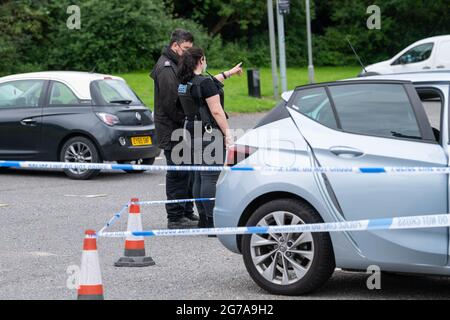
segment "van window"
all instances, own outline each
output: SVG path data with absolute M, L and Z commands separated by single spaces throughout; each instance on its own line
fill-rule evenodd
M 434 45 L 434 43 L 427 43 L 425 44 L 419 45 L 409 50 L 397 59 L 394 63 L 394 65 L 403 64 L 407 64 L 416 63 L 428 60 L 430 58 Z

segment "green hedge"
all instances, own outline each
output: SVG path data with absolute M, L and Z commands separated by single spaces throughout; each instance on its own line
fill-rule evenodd
M 163 46 L 167 43 L 173 29 L 181 27 L 192 31 L 200 43 L 207 43 L 207 36 L 202 27 L 191 21 L 183 19 L 174 19 L 166 9 L 162 1 L 144 0 L 88 0 L 79 2 L 81 13 L 81 30 L 69 30 L 65 24 L 69 16 L 66 12 L 68 6 L 74 4 L 73 1 L 61 0 L 33 1 L 18 0 L 0 4 L 0 56 L 0 73 L 4 74 L 44 69 L 57 70 L 76 70 L 106 72 L 127 71 L 149 69 L 159 55 Z

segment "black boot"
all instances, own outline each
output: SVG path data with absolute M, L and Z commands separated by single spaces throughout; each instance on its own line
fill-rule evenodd
M 199 221 L 199 217 L 193 213 L 188 213 L 187 215 L 186 213 L 184 217 L 192 221 L 198 222 Z

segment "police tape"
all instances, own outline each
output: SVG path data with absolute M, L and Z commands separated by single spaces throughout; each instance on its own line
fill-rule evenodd
M 164 200 L 148 201 L 130 202 L 125 205 L 120 211 L 113 216 L 99 232 L 100 233 L 109 228 L 118 220 L 120 219 L 123 214 L 124 214 L 131 204 L 134 204 L 144 206 L 156 205 L 167 204 L 188 203 L 189 202 L 200 202 L 215 201 L 215 198 L 193 198 L 191 199 L 184 199 Z
M 340 222 L 293 225 L 273 226 L 234 227 L 218 228 L 192 229 L 167 229 L 132 232 L 128 231 L 124 232 L 98 232 L 97 237 L 120 238 L 132 236 L 139 237 L 163 237 L 186 236 L 219 235 L 267 234 L 296 233 L 339 232 L 360 231 L 383 230 L 416 229 L 425 228 L 450 227 L 450 214 L 440 214 L 436 215 L 410 216 L 389 218 L 363 220 Z
M 193 198 L 191 199 L 185 199 L 165 200 L 146 201 L 132 202 L 128 203 L 130 204 L 134 204 L 143 206 L 147 206 L 165 204 L 174 204 L 181 203 L 196 202 L 200 202 L 215 201 L 215 198 Z
M 107 222 L 105 226 L 98 232 L 101 233 L 107 229 L 108 228 L 112 226 L 116 221 L 120 219 L 123 214 L 123 212 L 124 214 L 129 207 L 129 204 L 127 204 Z
M 233 171 L 238 171 L 242 172 L 251 171 L 280 172 L 311 173 L 326 173 L 349 174 L 450 174 L 450 167 L 306 167 L 284 166 L 252 166 L 236 165 L 232 167 L 226 166 L 207 166 L 185 165 L 180 166 L 154 165 L 138 165 L 118 164 L 96 163 L 75 163 L 53 162 L 10 161 L 0 161 L 0 167 L 9 168 L 53 169 L 107 170 L 144 171 Z

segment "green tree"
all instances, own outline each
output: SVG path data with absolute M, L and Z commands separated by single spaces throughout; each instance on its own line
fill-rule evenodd
M 169 13 L 166 12 L 162 2 L 147 0 L 131 0 L 127 1 L 111 0 L 88 0 L 79 4 L 81 11 L 81 30 L 69 30 L 66 25 L 67 15 L 64 10 L 72 1 L 60 0 L 51 1 L 50 8 L 53 16 L 57 17 L 54 26 L 53 44 L 49 59 L 51 68 L 73 69 L 89 71 L 94 69 L 101 72 L 125 71 L 138 70 L 149 68 L 168 40 L 171 31 L 175 26 Z M 186 21 L 180 21 L 179 25 L 185 25 Z
M 70 30 L 66 24 L 68 18 L 67 9 L 69 5 L 78 4 L 68 0 L 20 0 L 8 1 L 2 0 L 0 4 L 0 69 L 1 74 L 27 71 L 48 70 L 74 70 L 89 71 L 94 70 L 107 73 L 150 69 L 160 54 L 163 46 L 167 44 L 172 30 L 181 27 L 191 30 L 195 35 L 199 44 L 208 45 L 208 36 L 201 26 L 187 19 L 174 19 L 170 9 L 164 2 L 153 0 L 85 0 L 78 3 L 81 10 L 81 30 Z
M 234 31 L 246 30 L 251 26 L 257 26 L 261 24 L 266 14 L 266 2 L 262 0 L 255 1 L 253 0 L 230 0 L 226 1 L 218 0 L 193 0 L 189 1 L 177 0 L 173 0 L 175 13 L 185 17 L 189 17 L 205 26 L 211 35 L 215 36 L 219 34 L 226 35 L 222 32 L 227 28 Z
M 0 6 L 0 74 L 19 72 L 26 71 L 31 71 L 39 68 L 43 65 L 41 61 L 45 61 L 45 55 L 40 47 L 46 45 L 45 33 L 48 28 L 48 22 L 45 10 L 39 5 L 39 1 L 1 1 Z
M 130 71 L 150 68 L 158 57 L 162 48 L 167 42 L 171 31 L 178 27 L 183 27 L 193 32 L 196 38 L 196 44 L 206 49 L 209 66 L 218 67 L 244 61 L 246 67 L 269 66 L 270 60 L 266 0 L 128 0 L 85 0 L 81 1 L 57 0 L 0 0 L 0 74 L 49 69 L 78 70 L 96 70 L 100 72 Z M 353 65 L 357 63 L 345 38 L 350 39 L 365 62 L 373 63 L 390 57 L 414 41 L 431 36 L 450 33 L 447 17 L 450 10 L 450 0 L 335 0 L 331 1 L 311 0 L 314 55 L 315 65 Z M 305 66 L 307 61 L 304 0 L 291 0 L 291 12 L 285 18 L 286 50 L 288 66 Z M 81 30 L 69 30 L 65 24 L 69 16 L 66 12 L 68 5 L 78 4 L 81 8 Z M 381 30 L 368 30 L 366 24 L 368 16 L 366 8 L 374 3 L 381 8 Z
M 320 19 L 324 16 L 329 16 L 328 25 L 322 29 L 323 33 L 316 37 L 315 42 L 318 63 L 328 65 L 342 65 L 356 62 L 346 40 L 347 36 L 367 63 L 373 63 L 391 57 L 406 46 L 418 40 L 431 36 L 450 33 L 450 28 L 444 12 L 450 12 L 450 2 L 446 0 L 427 1 L 423 0 L 378 0 L 375 4 L 381 8 L 381 30 L 368 30 L 366 22 L 369 15 L 365 12 L 368 6 L 374 4 L 372 0 L 353 1 L 349 0 L 329 1 L 321 7 L 323 16 L 317 18 Z

